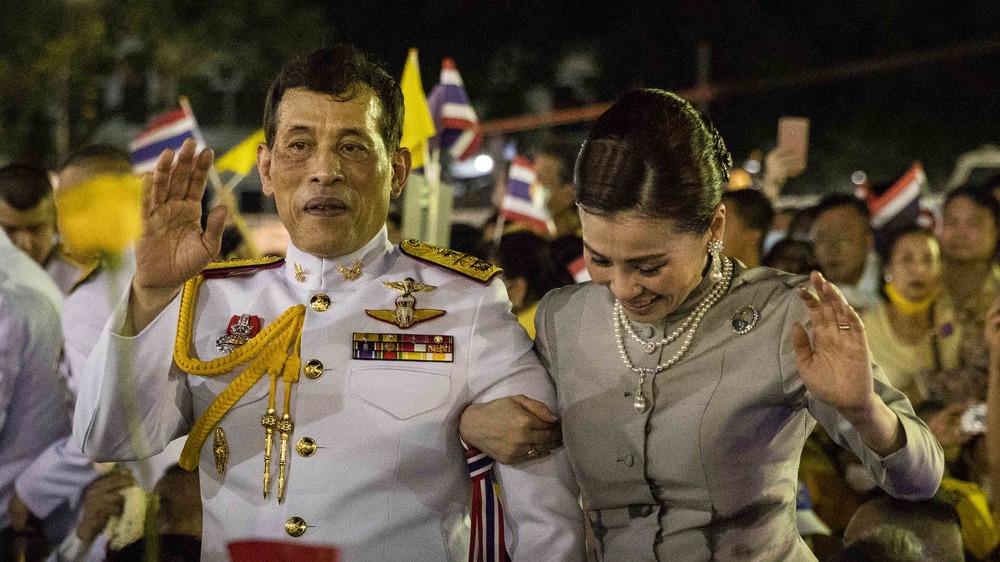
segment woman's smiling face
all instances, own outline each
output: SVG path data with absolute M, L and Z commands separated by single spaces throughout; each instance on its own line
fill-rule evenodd
M 586 263 L 593 282 L 607 287 L 622 305 L 628 317 L 635 322 L 653 323 L 661 320 L 680 306 L 695 287 L 700 283 L 707 264 L 708 246 L 712 239 L 722 239 L 725 220 L 725 208 L 720 205 L 716 210 L 710 228 L 702 234 L 677 232 L 674 220 L 653 218 L 630 211 L 607 215 L 593 214 L 581 209 L 580 213 L 583 230 Z

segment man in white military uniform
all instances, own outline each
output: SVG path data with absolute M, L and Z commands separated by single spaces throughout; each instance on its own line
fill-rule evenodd
M 14 246 L 4 232 L 0 232 L 0 532 L 12 524 L 7 506 L 13 491 L 15 478 L 51 443 L 70 432 L 69 417 L 64 391 L 57 369 L 61 340 L 59 325 L 59 312 L 62 298 L 58 289 L 37 263 Z
M 266 143 L 258 148 L 258 162 L 265 193 L 273 197 L 291 240 L 286 259 L 213 266 L 192 281 L 218 252 L 225 210 L 212 210 L 202 231 L 199 205 L 212 155 L 208 150 L 195 157 L 193 143 L 185 144 L 172 166 L 174 155 L 165 151 L 147 185 L 145 234 L 136 246 L 137 271 L 127 300 L 123 300 L 88 363 L 76 409 L 74 435 L 86 453 L 99 461 L 155 454 L 175 436 L 190 433 L 181 465 L 200 469 L 204 511 L 203 560 L 226 560 L 226 542 L 251 538 L 340 546 L 346 560 L 464 560 L 469 552 L 450 545 L 468 510 L 469 478 L 458 432 L 458 419 L 468 404 L 521 393 L 551 404 L 555 397 L 550 381 L 531 351 L 531 344 L 513 316 L 502 285 L 490 264 L 414 242 L 390 246 L 384 226 L 390 198 L 399 196 L 410 169 L 409 149 L 401 148 L 402 94 L 392 78 L 351 47 L 338 46 L 290 59 L 271 88 L 265 112 Z M 504 534 L 512 560 L 582 560 L 582 519 L 570 470 L 562 452 L 499 470 L 506 508 Z

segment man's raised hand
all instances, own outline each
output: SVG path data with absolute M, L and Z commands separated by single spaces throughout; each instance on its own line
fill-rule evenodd
M 161 153 L 154 172 L 145 174 L 143 178 L 143 232 L 135 247 L 136 269 L 130 300 L 133 333 L 138 333 L 162 311 L 176 295 L 187 280 L 200 272 L 219 254 L 226 215 L 225 206 L 218 206 L 209 213 L 205 229 L 201 227 L 201 203 L 214 153 L 208 148 L 196 156 L 196 142 L 189 137 L 178 152 L 175 164 L 173 150 L 167 149 Z

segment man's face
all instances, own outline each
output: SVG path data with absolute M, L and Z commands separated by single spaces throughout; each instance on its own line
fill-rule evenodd
M 375 236 L 385 223 L 390 200 L 399 196 L 409 171 L 410 157 L 408 150 L 385 146 L 380 134 L 379 117 L 383 108 L 375 93 L 366 85 L 354 85 L 354 97 L 343 101 L 302 88 L 289 89 L 284 93 L 277 112 L 277 126 L 272 149 L 262 144 L 258 150 L 258 162 L 264 193 L 275 198 L 278 213 L 296 248 L 320 257 L 335 257 L 356 251 Z
M 950 262 L 982 262 L 991 260 L 997 241 L 997 227 L 989 210 L 978 205 L 968 198 L 959 196 L 950 201 L 943 211 L 940 239 L 942 256 Z
M 859 281 L 863 273 L 866 259 L 872 244 L 872 236 L 865 218 L 855 209 L 844 206 L 827 210 L 815 219 L 812 229 L 812 236 L 817 261 L 825 277 L 834 284 L 854 285 Z
M 572 206 L 575 202 L 573 193 L 572 184 L 564 184 L 561 179 L 562 165 L 558 158 L 545 154 L 540 154 L 535 158 L 534 165 L 537 181 L 549 190 L 550 196 L 548 207 L 553 215 L 557 214 Z
M 0 200 L 0 225 L 6 232 L 12 243 L 31 257 L 40 264 L 44 264 L 55 243 L 56 221 L 54 198 L 51 194 L 40 201 L 36 207 L 24 211 L 20 211 L 9 205 L 6 201 Z

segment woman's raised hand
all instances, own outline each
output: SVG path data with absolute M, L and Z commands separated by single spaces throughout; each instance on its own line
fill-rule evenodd
M 864 327 L 858 315 L 848 304 L 838 289 L 818 272 L 813 272 L 810 277 L 815 293 L 804 287 L 799 289 L 799 295 L 809 311 L 813 336 L 812 343 L 804 327 L 797 323 L 793 329 L 792 340 L 799 372 L 802 381 L 815 398 L 831 405 L 840 411 L 870 408 L 873 400 L 880 400 L 874 393 L 872 372 Z
M 799 295 L 807 307 L 811 319 L 813 338 L 811 342 L 808 334 L 800 323 L 793 326 L 792 341 L 800 377 L 807 389 L 815 399 L 831 405 L 855 427 L 864 442 L 877 454 L 885 456 L 901 448 L 905 443 L 905 436 L 897 414 L 886 405 L 874 390 L 873 375 L 864 327 L 859 316 L 848 304 L 838 289 L 818 272 L 812 272 L 810 279 L 816 294 L 803 287 L 799 289 Z

